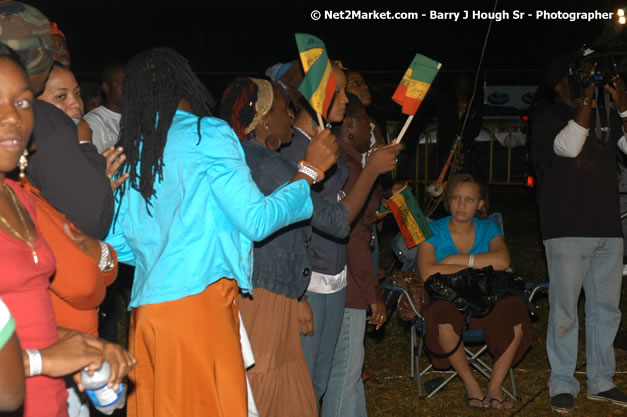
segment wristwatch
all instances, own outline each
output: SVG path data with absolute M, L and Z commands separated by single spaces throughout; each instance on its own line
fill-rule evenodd
M 101 249 L 101 256 L 100 261 L 98 265 L 99 269 L 103 272 L 107 272 L 114 268 L 114 259 L 111 253 L 107 244 L 103 241 L 99 241 Z

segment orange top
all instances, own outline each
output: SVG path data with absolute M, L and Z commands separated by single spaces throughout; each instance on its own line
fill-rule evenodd
M 64 223 L 68 223 L 74 230 L 79 231 L 65 216 L 53 207 L 41 196 L 40 191 L 25 180 L 20 180 L 21 185 L 34 197 L 36 204 L 36 219 L 42 234 L 50 247 L 56 259 L 56 271 L 50 284 L 49 291 L 55 313 L 58 326 L 83 332 L 96 336 L 98 335 L 98 308 L 104 299 L 106 292 L 106 287 L 112 284 L 116 279 L 118 270 L 117 255 L 113 249 L 109 247 L 114 260 L 114 267 L 109 271 L 103 273 L 98 267 L 98 263 L 90 256 L 78 247 L 76 243 L 67 236 L 63 229 Z

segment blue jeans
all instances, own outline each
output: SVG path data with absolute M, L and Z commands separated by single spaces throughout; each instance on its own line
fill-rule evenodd
M 321 294 L 308 291 L 306 293 L 313 315 L 314 332 L 313 336 L 301 336 L 303 352 L 306 359 L 318 404 L 327 389 L 332 362 L 342 323 L 346 293 L 346 288 L 332 294 Z
M 621 293 L 623 244 L 623 238 L 557 238 L 544 240 L 550 281 L 549 300 L 549 313 L 547 335 L 547 351 L 551 369 L 549 384 L 550 396 L 566 393 L 576 396 L 580 389 L 579 383 L 574 377 L 578 348 L 578 323 L 577 308 L 578 300 L 582 287 L 585 293 L 585 308 L 587 393 L 594 394 L 614 388 L 615 360 L 613 342 L 621 320 L 619 305 Z
M 365 352 L 364 345 L 364 338 L 366 326 L 366 310 L 345 308 L 340 334 L 333 359 L 333 363 L 327 391 L 322 402 L 322 417 L 367 417 L 363 382 L 361 378 Z

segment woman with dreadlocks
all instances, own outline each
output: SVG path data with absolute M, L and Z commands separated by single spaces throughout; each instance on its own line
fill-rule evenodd
M 253 276 L 254 295 L 240 297 L 240 309 L 255 357 L 255 365 L 247 372 L 260 416 L 289 416 L 318 417 L 318 408 L 311 378 L 300 340 L 300 334 L 313 334 L 313 320 L 305 292 L 309 283 L 312 265 L 309 244 L 313 227 L 340 240 L 348 235 L 351 223 L 360 211 L 370 191 L 372 184 L 379 174 L 392 169 L 395 165 L 395 152 L 386 150 L 376 153 L 369 161 L 367 174 L 362 177 L 354 192 L 349 193 L 341 202 L 331 203 L 312 192 L 313 214 L 311 222 L 285 228 L 261 242 L 255 244 Z M 280 84 L 253 78 L 240 78 L 231 83 L 224 93 L 220 108 L 220 116 L 231 124 L 241 141 L 254 181 L 265 195 L 270 195 L 279 187 L 295 176 L 306 162 L 302 161 L 297 166 L 276 151 L 281 146 L 291 143 L 293 114 L 288 108 L 288 96 Z M 305 161 L 309 160 L 309 154 L 319 137 L 328 134 L 328 129 L 316 134 L 308 145 L 305 154 Z
M 124 171 L 130 174 L 128 182 L 119 188 L 117 213 L 108 240 L 118 251 L 120 261 L 134 263 L 136 267 L 130 303 L 131 313 L 130 347 L 137 357 L 138 366 L 131 377 L 137 387 L 129 397 L 128 416 L 247 416 L 246 378 L 240 343 L 238 308 L 238 291 L 251 292 L 252 241 L 262 240 L 278 229 L 311 216 L 312 208 L 306 176 L 301 173 L 271 195 L 265 197 L 253 182 L 238 137 L 225 122 L 210 116 L 211 97 L 207 89 L 194 74 L 186 60 L 170 48 L 157 48 L 141 52 L 128 62 L 124 82 L 124 102 L 121 122 L 120 143 L 128 153 Z M 317 144 L 317 159 L 310 161 L 324 171 L 337 159 L 337 145 L 330 134 Z

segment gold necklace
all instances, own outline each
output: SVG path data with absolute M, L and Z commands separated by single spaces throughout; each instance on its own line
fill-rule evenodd
M 25 239 L 16 229 L 12 227 L 10 223 L 0 214 L 0 220 L 18 239 L 22 241 L 28 245 L 32 252 L 34 263 L 38 265 L 38 256 L 35 249 L 35 239 L 31 234 L 25 220 L 24 216 L 20 207 L 17 201 L 17 198 L 12 188 L 5 183 L 3 183 L 3 186 L 7 191 L 11 198 L 11 202 L 18 214 L 19 219 L 22 224 L 27 235 Z

